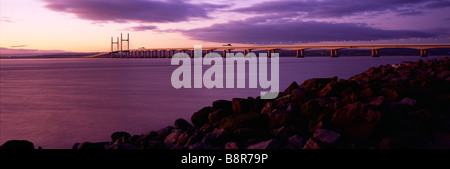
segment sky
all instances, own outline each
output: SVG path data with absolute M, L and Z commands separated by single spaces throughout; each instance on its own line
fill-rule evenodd
M 419 43 L 450 43 L 450 0 L 275 0 L 210 0 L 206 1 L 194 0 L 0 0 L 0 52 L 4 54 L 18 52 L 59 52 L 63 51 L 78 52 L 106 52 L 111 50 L 111 36 L 115 40 L 121 33 L 130 35 L 130 48 L 193 47 L 195 43 L 205 46 L 219 46 L 230 43 L 234 46 L 243 45 L 273 45 L 330 44 L 363 43 L 396 44 Z

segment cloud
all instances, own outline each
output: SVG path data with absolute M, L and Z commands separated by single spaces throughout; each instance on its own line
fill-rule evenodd
M 441 0 L 443 1 L 433 1 L 425 5 L 426 8 L 436 9 L 437 8 L 441 8 L 450 7 L 450 1 L 446 0 Z
M 377 15 L 387 13 L 385 12 L 390 12 L 401 15 L 403 15 L 405 10 L 414 10 L 414 14 L 419 14 L 418 10 L 413 9 L 420 9 L 435 8 L 439 6 L 449 6 L 449 0 L 356 0 L 306 0 L 302 1 L 290 0 L 284 0 L 282 1 L 271 1 L 259 3 L 249 7 L 235 9 L 234 12 L 246 13 L 261 14 L 267 13 L 276 14 L 290 14 L 293 16 L 300 16 L 310 18 L 335 18 L 347 16 L 353 16 L 363 14 Z
M 3 22 L 7 22 L 12 23 L 12 22 L 9 17 L 2 17 L 4 16 L 0 17 L 0 21 Z
M 220 8 L 226 7 L 225 5 L 201 4 L 191 4 L 181 0 L 169 0 L 165 1 L 151 0 L 75 0 L 43 0 L 47 3 L 46 7 L 54 11 L 73 14 L 82 19 L 103 22 L 131 22 L 158 23 L 177 22 L 186 21 L 195 18 L 208 18 L 208 11 Z
M 12 46 L 9 46 L 13 48 L 26 47 L 28 45 L 16 45 Z
M 139 26 L 131 27 L 130 29 L 134 31 L 143 31 L 152 30 L 156 30 L 157 28 L 156 26 L 150 25 L 143 25 Z
M 386 30 L 369 27 L 367 24 L 347 23 L 337 23 L 325 22 L 309 21 L 287 20 L 289 19 L 267 22 L 258 18 L 257 19 L 251 18 L 250 19 L 241 21 L 233 21 L 223 24 L 215 24 L 209 27 L 186 30 L 178 30 L 184 35 L 194 40 L 199 40 L 211 42 L 228 43 L 260 43 L 280 42 L 284 43 L 291 42 L 298 42 L 341 41 L 356 41 L 385 40 L 403 38 L 419 38 L 434 37 L 435 35 L 426 32 L 407 30 Z M 248 22 L 256 20 L 260 22 Z

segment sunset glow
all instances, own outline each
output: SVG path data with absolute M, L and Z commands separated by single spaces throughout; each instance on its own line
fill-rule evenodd
M 1 15 L 0 34 L 0 48 L 18 49 L 59 50 L 77 52 L 104 52 L 110 50 L 110 38 L 120 36 L 120 33 L 130 33 L 131 48 L 184 47 L 191 47 L 195 44 L 201 44 L 205 46 L 220 46 L 227 43 L 240 44 L 283 44 L 328 43 L 446 43 L 450 42 L 449 35 L 450 21 L 449 14 L 450 2 L 445 0 L 421 1 L 350 1 L 346 2 L 329 0 L 321 1 L 314 0 L 298 1 L 227 1 L 223 0 L 213 1 L 205 1 L 193 0 L 189 1 L 171 0 L 166 1 L 144 0 L 79 0 L 75 1 L 63 0 L 2 0 L 0 7 Z

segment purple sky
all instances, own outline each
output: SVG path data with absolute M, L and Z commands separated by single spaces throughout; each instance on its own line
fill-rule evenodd
M 283 44 L 354 41 L 368 42 L 399 43 L 399 39 L 404 43 L 450 43 L 450 0 L 275 0 L 249 0 L 245 1 L 235 0 L 202 1 L 198 0 L 15 0 L 6 0 L 2 3 L 12 7 L 22 2 L 22 13 L 16 15 L 10 12 L 1 12 L 1 21 L 5 27 L 23 22 L 24 18 L 17 16 L 35 9 L 30 5 L 26 7 L 28 1 L 40 2 L 35 6 L 44 12 L 28 15 L 33 16 L 41 13 L 41 17 L 34 17 L 33 20 L 44 20 L 54 28 L 61 18 L 65 21 L 73 23 L 77 22 L 77 30 L 61 29 L 65 31 L 75 33 L 66 33 L 68 37 L 73 34 L 90 34 L 89 36 L 104 40 L 93 40 L 92 45 L 84 48 L 94 47 L 96 43 L 105 43 L 107 47 L 110 36 L 116 36 L 121 33 L 130 33 L 136 46 L 163 47 L 191 46 L 195 44 L 217 45 L 222 43 L 259 44 L 266 44 L 270 43 Z M 7 43 L 2 43 L 0 47 L 21 46 L 42 49 L 37 42 L 24 40 L 23 42 Z M 8 40 L 9 30 L 4 28 L 3 35 Z M 77 45 L 83 45 L 90 42 L 81 42 Z M 68 48 L 62 50 L 81 50 Z M 153 43 L 147 40 L 153 38 Z M 10 8 L 5 7 L 6 11 Z

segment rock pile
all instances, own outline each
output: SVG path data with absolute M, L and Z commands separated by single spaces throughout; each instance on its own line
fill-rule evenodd
M 74 145 L 75 149 L 92 148 L 121 149 L 355 149 L 430 148 L 450 148 L 450 71 L 449 57 L 431 60 L 373 67 L 347 80 L 335 77 L 310 79 L 299 85 L 294 82 L 274 100 L 263 100 L 259 98 L 235 98 L 231 100 L 218 100 L 194 113 L 190 119 L 193 125 L 184 119 L 177 119 L 174 123 L 174 127 L 170 126 L 144 134 L 132 136 L 125 132 L 116 132 L 111 137 L 111 142 L 99 143 L 83 143 Z

